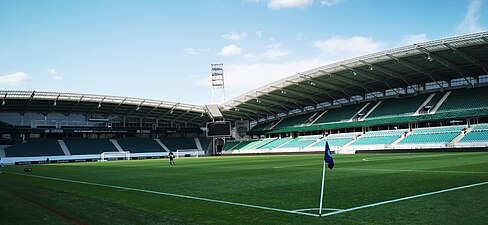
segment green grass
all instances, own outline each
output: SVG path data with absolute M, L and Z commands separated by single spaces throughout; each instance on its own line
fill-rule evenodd
M 97 163 L 79 163 L 21 166 L 7 166 L 0 175 L 0 224 L 75 224 L 46 208 L 54 209 L 85 224 L 300 224 L 484 224 L 488 219 L 488 185 L 484 185 L 426 196 L 342 213 L 321 218 L 310 216 L 241 206 L 96 185 L 101 184 L 189 196 L 287 210 L 318 208 L 319 202 L 323 155 L 308 155 L 216 157 L 177 159 L 175 166 L 169 166 L 166 160 L 121 161 Z M 324 207 L 344 209 L 477 183 L 488 181 L 488 152 L 476 153 L 367 154 L 357 155 L 334 155 L 336 167 L 327 173 Z M 91 184 L 70 182 L 23 175 L 24 174 L 86 182 Z M 25 166 L 33 168 L 32 174 L 21 172 Z M 306 213 L 317 214 L 317 209 Z

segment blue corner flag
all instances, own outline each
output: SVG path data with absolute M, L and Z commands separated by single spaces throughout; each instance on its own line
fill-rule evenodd
M 332 170 L 333 166 L 334 168 L 334 163 L 329 146 L 328 141 L 326 141 L 326 143 L 324 155 L 324 161 L 328 164 L 328 168 Z

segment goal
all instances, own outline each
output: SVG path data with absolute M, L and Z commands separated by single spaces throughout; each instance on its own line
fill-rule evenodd
M 100 154 L 100 161 L 117 160 L 130 160 L 130 152 L 128 151 L 125 151 L 121 152 L 104 152 Z
M 199 155 L 199 150 L 191 149 L 180 149 L 182 150 L 177 150 L 175 156 L 176 158 L 191 157 L 198 157 Z

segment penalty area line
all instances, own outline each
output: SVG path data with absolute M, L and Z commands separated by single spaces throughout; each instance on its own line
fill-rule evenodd
M 319 217 L 319 214 L 314 214 L 297 211 L 274 208 L 249 204 L 233 202 L 206 198 L 177 194 L 142 189 L 126 187 L 114 185 L 102 184 L 90 182 L 58 178 L 38 175 L 17 173 L 15 172 L 5 172 L 5 173 L 23 176 L 33 177 L 38 178 L 59 181 L 80 184 L 102 187 L 130 191 L 161 195 L 182 198 L 186 199 L 197 200 L 216 203 L 238 206 L 257 209 L 286 213 L 293 214 L 308 216 Z
M 457 187 L 442 190 L 431 192 L 421 194 L 417 195 L 400 198 L 391 200 L 384 201 L 366 205 L 351 208 L 332 212 L 323 214 L 322 213 L 321 217 L 325 217 L 329 216 L 343 213 L 357 210 L 367 208 L 373 207 L 390 203 L 398 202 L 417 198 L 433 195 L 442 193 L 447 192 L 463 189 L 479 186 L 488 184 L 488 182 L 482 182 L 480 183 L 479 183 L 468 185 Z

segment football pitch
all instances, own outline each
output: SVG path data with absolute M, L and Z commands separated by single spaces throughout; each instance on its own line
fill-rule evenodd
M 169 165 L 167 159 L 36 165 L 24 166 L 6 166 L 0 176 L 0 224 L 453 224 L 485 224 L 488 219 L 488 152 L 471 153 L 417 153 L 334 155 L 335 167 L 326 174 L 324 202 L 322 216 L 318 215 L 323 159 L 322 154 L 241 156 L 186 158 L 178 158 L 174 166 Z M 32 172 L 22 172 L 25 167 L 32 167 Z

